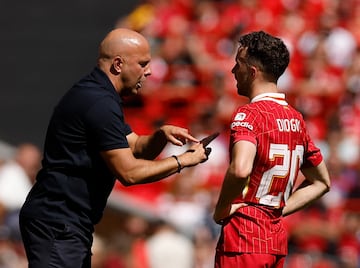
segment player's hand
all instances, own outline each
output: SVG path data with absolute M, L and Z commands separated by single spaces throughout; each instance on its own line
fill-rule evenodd
M 234 204 L 231 204 L 231 206 L 227 206 L 226 208 L 221 209 L 217 207 L 215 210 L 215 212 L 213 218 L 216 223 L 222 225 L 225 219 L 229 217 L 234 214 L 237 210 L 243 207 L 248 206 L 248 204 L 244 203 L 238 203 Z
M 189 141 L 190 141 L 198 143 L 200 141 L 191 135 L 190 136 L 188 129 L 175 126 L 171 125 L 165 125 L 160 128 L 163 132 L 167 140 L 173 144 L 177 146 L 181 146 L 185 144 Z
M 229 214 L 229 216 L 235 213 L 238 209 L 249 205 L 246 203 L 235 203 L 237 204 L 232 204 L 231 207 Z

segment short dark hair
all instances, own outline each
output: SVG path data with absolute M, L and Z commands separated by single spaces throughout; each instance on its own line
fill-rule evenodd
M 259 31 L 257 32 L 252 32 L 241 36 L 239 40 L 240 46 L 247 48 L 247 59 L 250 63 L 255 65 L 261 69 L 266 75 L 270 76 L 269 79 L 273 79 L 277 81 L 279 77 L 283 74 L 289 64 L 290 58 L 289 52 L 286 46 L 283 41 L 279 38 L 273 36 L 263 31 Z

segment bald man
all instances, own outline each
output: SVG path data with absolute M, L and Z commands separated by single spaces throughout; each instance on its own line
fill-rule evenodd
M 101 219 L 103 211 L 116 179 L 126 186 L 154 182 L 165 178 L 187 167 L 194 166 L 207 160 L 209 151 L 184 128 L 168 125 L 162 126 L 150 136 L 138 136 L 125 121 L 122 109 L 122 96 L 137 94 L 147 76 L 151 75 L 150 62 L 151 58 L 149 45 L 146 39 L 138 33 L 127 29 L 115 29 L 108 34 L 101 43 L 99 49 L 98 64 L 91 73 L 79 81 L 64 95 L 55 108 L 48 127 L 41 170 L 37 175 L 36 181 L 23 206 L 20 215 L 20 226 L 30 268 L 55 267 L 91 268 L 91 250 L 94 227 Z M 192 142 L 189 150 L 177 156 L 154 160 L 160 153 L 168 142 L 182 147 L 187 141 Z

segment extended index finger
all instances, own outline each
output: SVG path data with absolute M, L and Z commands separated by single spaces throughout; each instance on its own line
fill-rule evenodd
M 189 140 L 193 142 L 198 142 L 200 141 L 187 132 L 187 130 L 182 130 L 184 131 L 179 131 L 181 132 L 177 133 L 177 136 L 179 136 L 184 139 Z

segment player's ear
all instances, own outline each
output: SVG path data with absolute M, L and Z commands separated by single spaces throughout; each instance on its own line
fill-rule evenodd
M 258 68 L 257 70 L 256 66 L 251 66 L 250 69 L 250 73 L 253 79 L 254 78 L 255 78 L 258 72 Z

